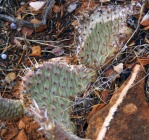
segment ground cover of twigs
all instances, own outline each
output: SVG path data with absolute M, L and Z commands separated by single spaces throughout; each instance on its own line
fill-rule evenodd
M 101 0 L 103 2 L 91 0 L 69 0 L 71 1 L 63 0 L 51 0 L 47 1 L 25 0 L 0 0 L 0 92 L 2 97 L 12 99 L 20 99 L 20 84 L 27 69 L 36 69 L 36 64 L 39 64 L 50 59 L 56 58 L 60 61 L 63 61 L 63 57 L 67 58 L 69 63 L 78 64 L 78 61 L 75 54 L 76 52 L 76 47 L 79 43 L 79 34 L 78 29 L 81 23 L 79 18 L 84 16 L 86 12 L 91 13 L 96 7 L 111 4 L 119 4 L 123 5 L 126 3 L 132 3 L 134 14 L 128 17 L 127 22 L 128 26 L 133 30 L 133 33 L 123 45 L 123 51 L 111 61 L 111 63 L 103 67 L 98 70 L 98 79 L 89 87 L 88 92 L 83 95 L 78 96 L 77 99 L 71 99 L 74 101 L 70 115 L 72 120 L 77 127 L 77 135 L 83 138 L 90 134 L 85 131 L 90 128 L 94 122 L 89 123 L 91 119 L 99 110 L 103 109 L 109 103 L 114 91 L 120 87 L 126 80 L 133 72 L 133 68 L 138 64 L 140 65 L 145 74 L 139 80 L 137 84 L 142 80 L 146 81 L 140 84 L 142 85 L 141 92 L 144 89 L 146 103 L 149 101 L 149 31 L 148 33 L 149 26 L 149 1 L 131 0 Z M 32 117 L 27 114 L 26 113 L 22 119 L 0 123 L 0 140 L 46 140 L 45 134 L 38 130 L 39 126 Z M 95 140 L 95 137 L 91 138 Z

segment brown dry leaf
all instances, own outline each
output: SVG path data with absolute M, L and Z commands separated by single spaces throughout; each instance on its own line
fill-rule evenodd
M 39 46 L 33 46 L 32 49 L 32 54 L 31 52 L 30 56 L 41 56 L 41 47 Z
M 10 22 L 5 22 L 5 26 L 8 28 L 10 28 Z
M 149 64 L 149 58 L 137 58 L 137 62 L 144 66 Z
M 145 37 L 145 42 L 149 44 L 149 38 L 147 34 Z
M 22 34 L 25 36 L 31 36 L 34 31 L 35 30 L 29 27 L 23 27 L 22 30 Z
M 61 11 L 60 7 L 56 5 L 55 4 L 52 8 L 53 12 L 57 14 L 58 13 Z
M 146 30 L 149 30 L 149 26 L 147 26 L 142 29 Z
M 64 14 L 64 5 L 61 5 L 60 10 L 61 8 L 61 12 L 60 16 L 61 18 Z
M 105 104 L 99 104 L 92 106 L 92 111 L 88 114 L 87 118 L 88 122 L 92 116 L 105 106 L 107 105 Z
M 132 47 L 131 46 L 135 45 L 135 41 L 131 41 L 128 46 L 128 47 Z
M 69 64 L 71 64 L 73 60 L 73 58 L 71 57 L 65 56 L 61 56 L 63 57 L 58 57 L 50 59 L 50 62 L 63 62 Z
M 5 77 L 5 80 L 8 84 L 9 83 L 15 80 L 16 78 L 16 74 L 13 72 L 8 73 Z
M 143 26 L 149 26 L 149 13 L 147 13 L 143 18 L 140 24 Z
M 38 24 L 40 21 L 38 19 L 34 18 L 35 19 L 31 19 L 30 22 L 34 24 Z
M 47 27 L 47 25 L 41 25 L 35 29 L 35 32 L 40 32 L 46 29 Z M 32 19 L 30 22 L 34 24 L 37 24 L 41 22 L 37 19 Z
M 16 18 L 18 19 L 22 19 L 22 17 L 20 13 L 19 13 Z
M 41 32 L 45 30 L 46 28 L 47 30 L 47 25 L 43 25 L 39 26 L 39 27 L 35 29 L 35 32 Z
M 74 26 L 79 26 L 81 24 L 77 21 L 79 20 L 76 20 L 72 22 L 71 25 Z
M 88 5 L 88 3 L 89 2 L 86 1 L 82 2 L 82 6 L 85 7 L 89 6 Z
M 108 100 L 108 96 L 111 91 L 105 90 L 104 91 L 103 90 L 101 94 L 102 96 L 102 100 L 105 102 L 109 101 Z
M 60 55 L 64 54 L 64 49 L 61 47 L 57 47 L 55 48 L 50 52 L 56 56 L 62 56 Z
M 118 74 L 111 68 L 106 71 L 105 72 L 105 76 L 107 77 L 116 76 Z

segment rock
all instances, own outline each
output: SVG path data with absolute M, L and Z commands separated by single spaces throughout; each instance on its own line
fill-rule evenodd
M 0 136 L 2 136 L 6 134 L 7 130 L 8 129 L 2 129 L 0 132 Z
M 19 130 L 20 129 L 24 129 L 25 127 L 25 125 L 23 121 L 21 120 L 18 125 Z
M 16 136 L 15 140 L 28 140 L 26 135 L 24 131 L 24 129 L 22 129 L 19 133 L 17 137 Z
M 149 107 L 146 101 L 144 91 L 144 82 L 145 84 L 144 78 L 145 74 L 142 69 L 140 65 L 136 65 L 134 68 L 132 73 L 130 77 L 123 84 L 117 91 L 115 91 L 108 105 L 97 112 L 89 121 L 89 123 L 87 131 L 87 138 L 89 138 L 93 140 L 143 140 L 148 140 L 149 138 Z

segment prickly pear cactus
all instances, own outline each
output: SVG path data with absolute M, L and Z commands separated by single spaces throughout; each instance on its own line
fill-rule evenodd
M 17 119 L 22 117 L 24 112 L 24 108 L 22 103 L 21 100 L 13 100 L 0 97 L 0 120 L 12 120 Z
M 91 83 L 96 76 L 96 72 L 92 69 L 87 68 L 80 66 L 82 65 L 76 66 L 70 66 L 65 63 L 53 62 L 47 62 L 40 66 L 36 72 L 29 71 L 26 75 L 24 85 L 25 83 L 26 90 L 25 92 L 29 95 L 36 101 L 40 108 L 44 108 L 47 109 L 47 114 L 53 121 L 55 123 L 63 129 L 67 130 L 71 132 L 75 132 L 75 127 L 73 123 L 71 122 L 69 114 L 72 102 L 70 99 L 71 96 L 75 97 L 77 94 L 86 91 L 87 85 Z
M 113 7 L 115 6 L 105 6 L 107 7 L 98 8 L 89 16 L 83 25 L 81 25 L 81 44 L 78 49 L 78 55 L 80 63 L 85 65 L 86 67 L 97 68 L 98 68 L 106 62 L 109 61 L 109 58 L 112 58 L 115 54 L 117 52 L 121 49 L 123 43 L 127 40 L 129 35 L 131 34 L 131 30 L 126 24 L 127 14 L 130 11 L 127 5 L 127 9 L 120 6 Z

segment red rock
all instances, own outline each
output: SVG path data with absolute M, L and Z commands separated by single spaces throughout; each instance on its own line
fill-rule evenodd
M 28 139 L 24 131 L 24 129 L 22 129 L 19 133 L 15 139 L 16 140 L 28 140 Z
M 135 65 L 134 69 L 132 74 L 126 81 L 118 90 L 114 92 L 113 96 L 111 99 L 109 104 L 105 107 L 100 110 L 90 119 L 87 131 L 87 138 L 89 138 L 93 140 L 148 140 L 149 138 L 149 107 L 146 101 L 144 91 L 144 82 L 145 84 L 144 78 L 145 74 L 142 69 L 140 65 Z M 126 90 L 126 95 L 120 101 L 120 99 Z M 117 103 L 121 103 L 117 106 L 116 105 Z M 112 117 L 109 115 L 113 113 Z M 139 70 L 136 69 L 139 68 Z M 128 90 L 125 89 L 128 88 Z

